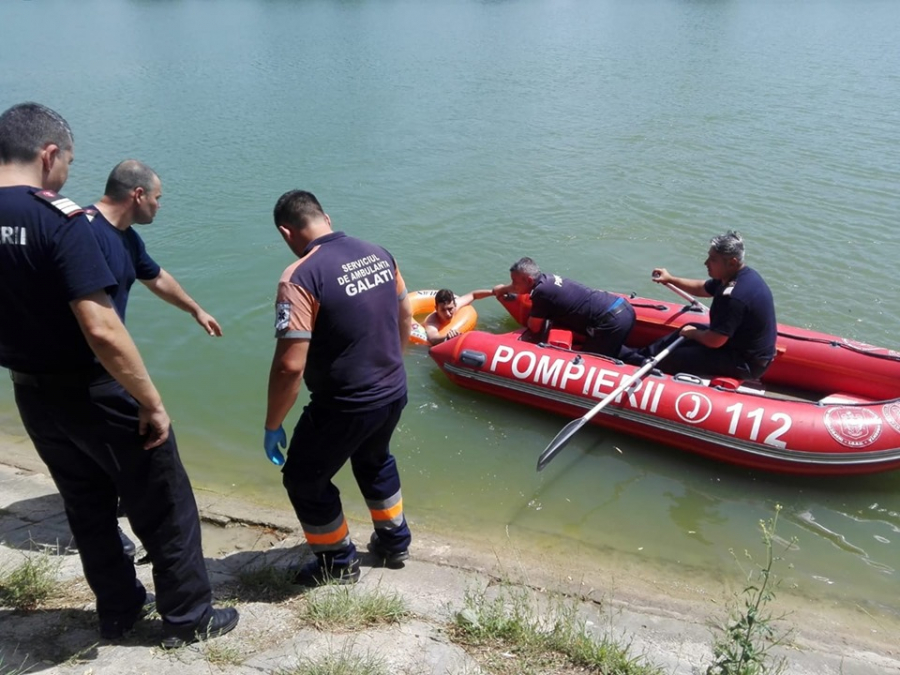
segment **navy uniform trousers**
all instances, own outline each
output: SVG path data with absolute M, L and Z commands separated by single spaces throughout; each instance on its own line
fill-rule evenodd
M 96 597 L 98 615 L 102 621 L 126 616 L 145 601 L 145 590 L 136 576 L 133 562 L 124 555 L 117 528 L 117 507 L 120 498 L 133 529 L 145 548 L 152 563 L 158 611 L 167 624 L 183 627 L 195 627 L 211 617 L 211 589 L 202 553 L 199 517 L 190 483 L 179 456 L 173 432 L 163 445 L 146 451 L 138 434 L 138 406 L 132 397 L 103 370 L 101 375 L 84 376 L 79 383 L 72 377 L 13 374 L 15 396 L 24 426 L 59 489 L 87 580 Z
M 392 552 L 406 550 L 411 542 L 411 534 L 402 511 L 399 475 L 394 458 L 389 450 L 390 440 L 408 399 L 404 394 L 400 399 L 380 408 L 363 412 L 338 411 L 311 403 L 305 407 L 292 436 L 283 473 L 283 484 L 310 543 L 321 563 L 327 567 L 349 565 L 357 556 L 356 548 L 350 539 L 343 516 L 340 492 L 331 480 L 349 459 L 358 486 L 369 507 L 379 539 L 385 550 Z M 328 543 L 317 546 L 311 532 L 319 532 Z M 384 507 L 396 509 L 391 516 L 381 520 Z
M 766 371 L 771 360 L 748 362 L 742 355 L 735 352 L 726 345 L 719 348 L 709 348 L 695 341 L 685 340 L 670 353 L 658 366 L 661 371 L 672 374 L 676 374 L 681 372 L 710 377 L 721 376 L 744 380 L 758 379 Z M 629 350 L 630 359 L 623 356 L 625 360 L 640 366 L 644 358 L 655 357 L 677 339 L 680 332 L 676 331 L 639 350 Z M 708 329 L 708 324 L 690 323 L 699 328 Z

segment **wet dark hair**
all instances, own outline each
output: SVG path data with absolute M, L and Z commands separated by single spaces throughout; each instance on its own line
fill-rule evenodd
M 455 295 L 452 290 L 446 289 L 441 289 L 436 293 L 435 298 L 435 306 L 436 310 L 439 305 L 446 304 L 451 302 L 455 302 Z
M 279 198 L 274 208 L 273 215 L 276 226 L 285 226 L 302 229 L 306 227 L 313 218 L 324 216 L 324 211 L 320 203 L 312 193 L 300 190 L 294 190 L 285 193 Z
M 158 175 L 147 165 L 137 160 L 129 159 L 121 162 L 113 168 L 108 178 L 105 189 L 105 195 L 115 201 L 120 201 L 127 198 L 135 188 L 139 187 L 148 192 L 152 189 L 154 182 L 158 179 Z
M 71 151 L 73 147 L 73 136 L 69 124 L 58 113 L 43 105 L 31 102 L 26 102 L 11 107 L 0 115 L 0 164 L 19 163 L 28 163 L 36 159 L 41 150 L 48 144 L 56 144 L 60 149 Z

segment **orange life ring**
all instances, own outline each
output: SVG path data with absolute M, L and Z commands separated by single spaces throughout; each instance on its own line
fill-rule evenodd
M 430 346 L 423 323 L 428 316 L 435 311 L 435 297 L 438 290 L 420 290 L 409 293 L 413 316 L 412 329 L 409 340 L 414 344 Z M 477 312 L 470 304 L 459 309 L 450 322 L 439 331 L 439 335 L 444 336 L 451 330 L 455 330 L 460 333 L 468 332 L 475 328 L 477 321 Z M 418 322 L 417 317 L 421 317 L 422 323 Z

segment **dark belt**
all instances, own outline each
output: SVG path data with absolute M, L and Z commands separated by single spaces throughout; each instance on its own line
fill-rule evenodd
M 593 337 L 597 330 L 601 329 L 606 321 L 627 310 L 630 304 L 620 297 L 611 305 L 609 309 L 596 320 L 596 324 L 586 328 L 586 333 L 588 336 Z
M 103 378 L 112 379 L 102 366 L 97 365 L 87 369 L 56 373 L 25 373 L 9 369 L 10 377 L 14 384 L 23 386 L 52 388 L 84 386 Z

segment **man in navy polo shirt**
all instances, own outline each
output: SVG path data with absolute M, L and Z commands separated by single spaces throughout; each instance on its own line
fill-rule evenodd
M 15 400 L 25 428 L 60 491 L 88 583 L 95 594 L 102 638 L 118 639 L 152 608 L 153 599 L 137 579 L 133 562 L 124 554 L 116 529 L 116 505 L 120 496 L 153 564 L 157 608 L 163 619 L 163 646 L 172 647 L 228 632 L 239 622 L 234 608 L 214 609 L 200 542 L 199 519 L 190 484 L 179 457 L 168 415 L 135 346 L 106 293 L 117 284 L 79 207 L 56 193 L 65 183 L 74 152 L 70 126 L 55 112 L 37 103 L 15 105 L 0 116 L 0 365 L 9 369 L 14 385 Z
M 112 301 L 121 319 L 125 321 L 129 292 L 137 278 L 158 297 L 192 315 L 199 325 L 211 336 L 222 336 L 222 330 L 216 320 L 188 295 L 174 277 L 159 266 L 147 252 L 143 240 L 132 225 L 152 223 L 159 209 L 162 195 L 160 178 L 152 169 L 138 160 L 128 159 L 115 166 L 109 175 L 103 198 L 85 210 L 108 265 L 118 284 L 112 292 Z M 125 552 L 131 556 L 135 555 L 135 544 L 119 529 Z M 125 515 L 121 508 L 119 516 Z
M 703 280 L 674 277 L 664 268 L 654 269 L 652 275 L 654 282 L 673 285 L 690 294 L 701 297 L 713 297 L 709 325 L 693 323 L 630 355 L 628 360 L 636 365 L 658 354 L 680 335 L 687 339 L 658 365 L 666 373 L 684 372 L 707 377 L 724 376 L 744 380 L 762 377 L 776 355 L 777 322 L 771 290 L 759 273 L 744 264 L 745 246 L 739 232 L 731 231 L 712 239 L 705 263 L 710 278 Z
M 532 306 L 526 327 L 532 334 L 540 336 L 545 332 L 545 322 L 549 321 L 552 327 L 564 328 L 585 336 L 582 351 L 617 357 L 635 322 L 635 313 L 629 302 L 623 298 L 607 292 L 590 288 L 572 280 L 555 275 L 542 273 L 537 264 L 529 257 L 523 257 L 509 268 L 512 283 L 495 286 L 493 292 L 496 297 L 512 292 L 523 294 L 530 294 Z
M 312 586 L 328 581 L 355 583 L 359 578 L 359 561 L 332 478 L 349 459 L 375 528 L 367 548 L 388 566 L 400 566 L 407 559 L 411 535 L 404 515 L 398 470 L 388 444 L 408 398 L 402 352 L 410 336 L 412 315 L 405 285 L 394 259 L 383 247 L 332 231 L 330 219 L 312 193 L 297 190 L 283 194 L 274 208 L 274 222 L 285 242 L 299 259 L 285 270 L 280 279 L 276 301 L 276 346 L 269 377 L 264 440 L 265 453 L 274 464 L 283 466 L 283 482 L 315 558 L 296 572 L 295 583 Z M 285 460 L 280 449 L 288 443 L 282 424 L 297 397 L 302 377 L 311 395 L 294 430 Z
M 199 325 L 211 336 L 220 337 L 223 331 L 215 318 L 206 312 L 183 288 L 173 276 L 159 266 L 147 252 L 144 242 L 133 226 L 152 223 L 159 209 L 162 195 L 161 182 L 157 174 L 147 165 L 137 160 L 127 159 L 115 166 L 109 175 L 103 198 L 85 210 L 108 264 L 118 283 L 112 298 L 118 312 L 124 323 L 130 289 L 137 278 L 151 291 L 167 302 L 192 315 Z

